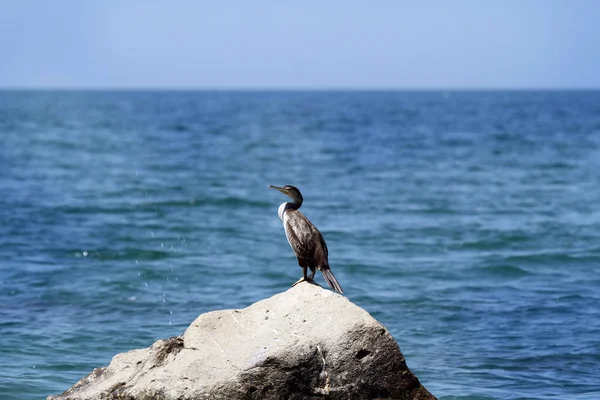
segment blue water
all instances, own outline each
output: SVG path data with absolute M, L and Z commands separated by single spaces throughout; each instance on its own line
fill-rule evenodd
M 151 345 L 154 340 L 180 334 L 201 313 L 222 308 L 240 308 L 287 289 L 301 275 L 276 214 L 285 197 L 266 185 L 296 184 L 306 197 L 302 210 L 322 231 L 330 249 L 330 262 L 349 299 L 364 308 L 389 328 L 419 380 L 439 399 L 600 399 L 600 92 L 431 92 L 0 92 L 0 399 L 36 399 L 63 391 L 95 367 L 107 365 L 116 353 Z

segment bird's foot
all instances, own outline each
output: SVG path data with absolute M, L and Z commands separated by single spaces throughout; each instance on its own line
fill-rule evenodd
M 311 279 L 309 278 L 305 278 L 303 277 L 301 278 L 290 287 L 293 287 L 297 285 L 300 283 L 305 282 L 315 282 Z

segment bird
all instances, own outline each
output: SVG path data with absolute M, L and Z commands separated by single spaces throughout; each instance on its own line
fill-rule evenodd
M 328 260 L 328 251 L 326 243 L 321 233 L 315 226 L 299 209 L 303 202 L 303 197 L 299 189 L 295 186 L 287 185 L 281 187 L 269 185 L 269 188 L 275 189 L 289 196 L 293 200 L 290 202 L 285 202 L 280 205 L 278 209 L 278 215 L 283 224 L 288 241 L 297 258 L 299 266 L 303 269 L 303 277 L 295 283 L 292 287 L 304 281 L 312 281 L 317 268 L 321 272 L 326 282 L 331 289 L 341 294 L 344 293 L 341 286 L 331 271 Z M 306 276 L 309 268 L 313 274 Z

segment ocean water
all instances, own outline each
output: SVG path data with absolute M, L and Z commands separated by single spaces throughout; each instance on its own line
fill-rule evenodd
M 0 399 L 38 399 L 65 390 L 95 367 L 107 365 L 114 354 L 151 345 L 155 340 L 181 334 L 198 314 L 217 309 L 241 308 L 287 289 L 301 274 L 277 216 L 277 208 L 286 198 L 266 185 L 296 184 L 304 194 L 303 212 L 320 228 L 329 246 L 331 267 L 351 300 L 383 322 L 397 340 L 410 368 L 433 394 L 442 399 L 600 399 L 600 92 L 4 92 L 0 93 Z

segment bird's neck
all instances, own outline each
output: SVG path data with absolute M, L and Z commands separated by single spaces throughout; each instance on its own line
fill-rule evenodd
M 301 198 L 299 199 L 294 199 L 293 201 L 289 202 L 287 202 L 288 206 L 288 209 L 299 209 L 302 204 L 302 200 Z
M 279 218 L 283 221 L 283 217 L 285 212 L 289 210 L 295 210 L 299 209 L 302 203 L 302 201 L 298 202 L 286 202 L 281 204 L 278 210 L 278 214 Z

